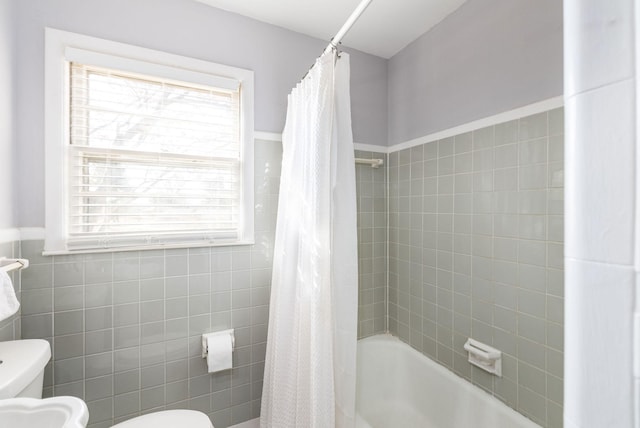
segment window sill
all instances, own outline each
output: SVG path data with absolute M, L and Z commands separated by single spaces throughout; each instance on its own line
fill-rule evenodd
M 48 256 L 70 255 L 81 254 L 88 254 L 111 253 L 122 252 L 145 251 L 171 249 L 204 248 L 202 247 L 219 247 L 246 246 L 255 244 L 255 240 L 241 240 L 243 241 L 223 242 L 217 243 L 213 242 L 201 243 L 192 242 L 142 245 L 127 247 L 99 248 L 91 249 L 65 250 L 59 250 L 43 251 L 42 256 Z

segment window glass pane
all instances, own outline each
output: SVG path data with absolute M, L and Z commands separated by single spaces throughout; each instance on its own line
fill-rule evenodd
M 134 234 L 206 230 L 227 231 L 236 229 L 238 225 L 238 173 L 239 165 L 238 161 L 218 162 L 193 162 L 182 159 L 157 159 L 147 156 L 130 156 L 126 158 L 82 150 L 75 155 L 75 175 L 80 178 L 71 190 L 70 235 L 83 236 L 102 234 Z
M 240 183 L 239 92 L 140 76 L 73 63 L 71 67 L 70 154 L 70 177 L 68 231 L 71 239 L 101 238 L 202 232 L 209 233 L 234 234 L 239 226 Z
M 239 158 L 239 111 L 238 92 L 195 86 L 190 87 L 179 83 L 127 75 L 123 73 L 73 63 L 71 75 L 72 94 L 71 111 L 71 144 L 98 147 L 117 147 L 143 151 L 176 153 Z

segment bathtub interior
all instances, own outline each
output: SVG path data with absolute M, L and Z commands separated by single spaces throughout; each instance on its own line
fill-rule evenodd
M 390 428 L 395 427 L 418 428 L 452 428 L 479 427 L 540 428 L 538 425 L 479 388 L 466 381 L 391 335 L 379 335 L 360 340 L 358 344 L 357 379 L 357 394 L 356 403 L 359 428 Z

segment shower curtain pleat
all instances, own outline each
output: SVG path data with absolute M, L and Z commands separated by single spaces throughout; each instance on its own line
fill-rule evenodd
M 261 414 L 261 428 L 303 427 L 308 428 L 353 427 L 355 423 L 355 372 L 357 329 L 357 246 L 355 174 L 349 91 L 349 56 L 343 53 L 338 60 L 334 53 L 328 53 L 318 59 L 307 77 L 290 94 L 285 128 L 283 134 L 283 159 L 275 243 L 269 323 Z

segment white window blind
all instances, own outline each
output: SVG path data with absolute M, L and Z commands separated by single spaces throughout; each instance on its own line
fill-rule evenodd
M 69 79 L 70 108 L 69 117 L 67 247 L 71 249 L 113 247 L 189 241 L 233 240 L 239 238 L 242 168 L 240 133 L 240 84 L 236 88 L 207 86 L 70 62 Z

